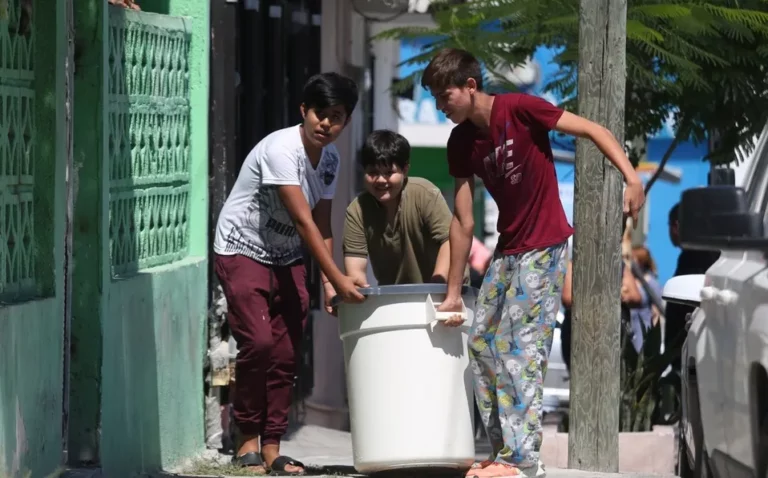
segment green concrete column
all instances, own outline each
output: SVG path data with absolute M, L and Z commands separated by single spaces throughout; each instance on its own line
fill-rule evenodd
M 99 436 L 101 401 L 102 335 L 102 318 L 105 311 L 109 278 L 109 232 L 107 144 L 106 82 L 108 54 L 106 29 L 107 25 L 107 2 L 103 0 L 75 0 L 74 5 L 75 38 L 74 125 L 74 170 L 71 175 L 75 185 L 73 256 L 73 283 L 69 431 L 69 460 L 72 465 L 99 463 Z

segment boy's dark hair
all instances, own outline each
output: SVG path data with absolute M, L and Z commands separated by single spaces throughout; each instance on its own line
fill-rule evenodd
M 474 79 L 477 85 L 477 89 L 482 91 L 483 87 L 483 82 L 482 73 L 479 61 L 470 53 L 465 50 L 451 48 L 447 48 L 439 51 L 436 55 L 429 63 L 423 73 L 421 81 L 422 87 L 435 91 L 439 91 L 452 86 L 459 87 L 464 87 L 470 78 Z
M 303 90 L 302 101 L 305 107 L 308 109 L 322 110 L 332 106 L 343 105 L 348 117 L 354 110 L 358 101 L 358 87 L 355 81 L 350 78 L 334 72 L 315 74 L 306 83 Z
M 361 162 L 364 169 L 371 167 L 391 169 L 394 164 L 404 170 L 409 163 L 411 147 L 406 138 L 394 131 L 382 129 L 383 130 L 376 130 L 369 134 L 363 146 L 361 154 Z

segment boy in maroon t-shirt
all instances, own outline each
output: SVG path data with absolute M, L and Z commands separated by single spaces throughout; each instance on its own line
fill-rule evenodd
M 454 216 L 450 227 L 451 261 L 446 299 L 438 308 L 442 311 L 461 311 L 460 289 L 473 235 L 473 176 L 479 176 L 498 206 L 498 245 L 477 300 L 475 321 L 470 332 L 469 347 L 477 403 L 493 449 L 490 459 L 474 465 L 467 476 L 500 477 L 521 474 L 531 477 L 543 474 L 538 457 L 542 439 L 541 417 L 543 382 L 565 275 L 567 241 L 573 232 L 562 207 L 548 133 L 553 130 L 590 139 L 625 177 L 624 212 L 635 219 L 644 202 L 642 183 L 618 142 L 606 128 L 563 110 L 538 97 L 516 93 L 492 96 L 483 92 L 480 63 L 464 50 L 444 49 L 435 56 L 424 71 L 422 83 L 436 97 L 437 105 L 456 126 L 452 131 L 447 146 L 449 172 L 455 179 Z M 457 316 L 445 322 L 450 326 L 461 325 L 462 319 Z

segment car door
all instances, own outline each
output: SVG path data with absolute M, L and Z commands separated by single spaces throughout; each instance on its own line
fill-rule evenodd
M 765 421 L 766 405 L 765 383 L 766 377 L 765 372 L 768 368 L 768 267 L 764 267 L 754 278 L 750 283 L 751 287 L 744 299 L 751 303 L 745 307 L 747 313 L 748 327 L 745 338 L 746 346 L 746 365 L 749 369 L 748 373 L 750 392 L 748 396 L 751 410 L 749 422 L 753 440 L 765 436 L 765 429 L 759 428 L 766 425 Z M 765 468 L 768 463 L 768 455 L 765 451 L 766 443 L 755 443 L 761 449 L 752 448 L 752 463 L 754 476 L 765 476 Z
M 728 395 L 724 391 L 733 384 L 724 373 L 723 362 L 724 350 L 721 339 L 728 326 L 726 312 L 717 300 L 717 293 L 724 286 L 729 273 L 739 259 L 732 254 L 724 252 L 716 263 L 707 270 L 705 284 L 701 291 L 700 315 L 692 323 L 692 334 L 696 339 L 695 344 L 688 344 L 689 348 L 694 348 L 693 352 L 696 362 L 696 375 L 699 394 L 699 401 L 705 451 L 710 458 L 719 454 L 727 454 L 727 436 L 725 432 L 724 412 Z M 719 478 L 728 478 L 727 468 L 718 468 L 715 472 Z
M 723 417 L 727 446 L 727 455 L 712 457 L 718 468 L 727 468 L 729 477 L 736 478 L 751 476 L 754 463 L 752 443 L 752 430 L 753 424 L 750 407 L 750 372 L 755 339 L 765 327 L 763 323 L 764 304 L 768 302 L 768 273 L 765 254 L 759 251 L 731 251 L 723 253 L 725 265 L 729 270 L 722 287 L 716 291 L 716 301 L 725 313 L 725 318 L 719 339 L 722 373 L 727 383 L 723 390 Z M 766 151 L 766 133 L 757 145 L 752 166 L 747 178 L 746 187 L 750 201 L 750 211 L 762 214 L 765 222 L 768 217 L 768 155 Z M 757 351 L 758 357 L 763 357 L 762 351 Z
M 725 454 L 711 456 L 718 469 L 727 468 L 729 478 L 739 478 L 747 474 L 753 463 L 749 403 L 749 361 L 747 357 L 747 341 L 754 312 L 759 304 L 760 290 L 760 282 L 755 282 L 756 278 L 765 272 L 766 267 L 762 253 L 738 251 L 729 251 L 725 259 L 730 269 L 722 286 L 716 292 L 715 300 L 724 312 L 722 324 L 718 337 L 722 374 L 724 378 L 723 397 L 723 420 L 725 427 L 727 450 Z
M 752 443 L 752 428 L 757 425 L 752 418 L 750 406 L 750 374 L 753 358 L 750 353 L 750 345 L 755 335 L 763 333 L 765 316 L 763 305 L 768 302 L 768 271 L 764 254 L 755 250 L 745 253 L 743 264 L 732 273 L 724 299 L 732 304 L 729 311 L 733 332 L 739 335 L 733 353 L 729 354 L 733 359 L 728 370 L 732 375 L 732 401 L 726 417 L 728 448 L 731 459 L 729 464 L 732 477 L 750 473 L 754 463 Z M 761 352 L 757 358 L 763 357 Z

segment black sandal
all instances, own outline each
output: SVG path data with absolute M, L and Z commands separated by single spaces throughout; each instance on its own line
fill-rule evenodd
M 232 459 L 232 463 L 237 466 L 242 468 L 251 467 L 262 467 L 264 470 L 264 475 L 268 474 L 267 468 L 262 458 L 260 453 L 256 452 L 249 452 L 239 456 L 235 455 Z
M 306 474 L 305 465 L 301 462 L 290 457 L 281 455 L 275 459 L 269 468 L 271 476 L 301 476 Z M 299 472 L 289 472 L 285 470 L 285 466 L 301 467 L 305 471 Z

